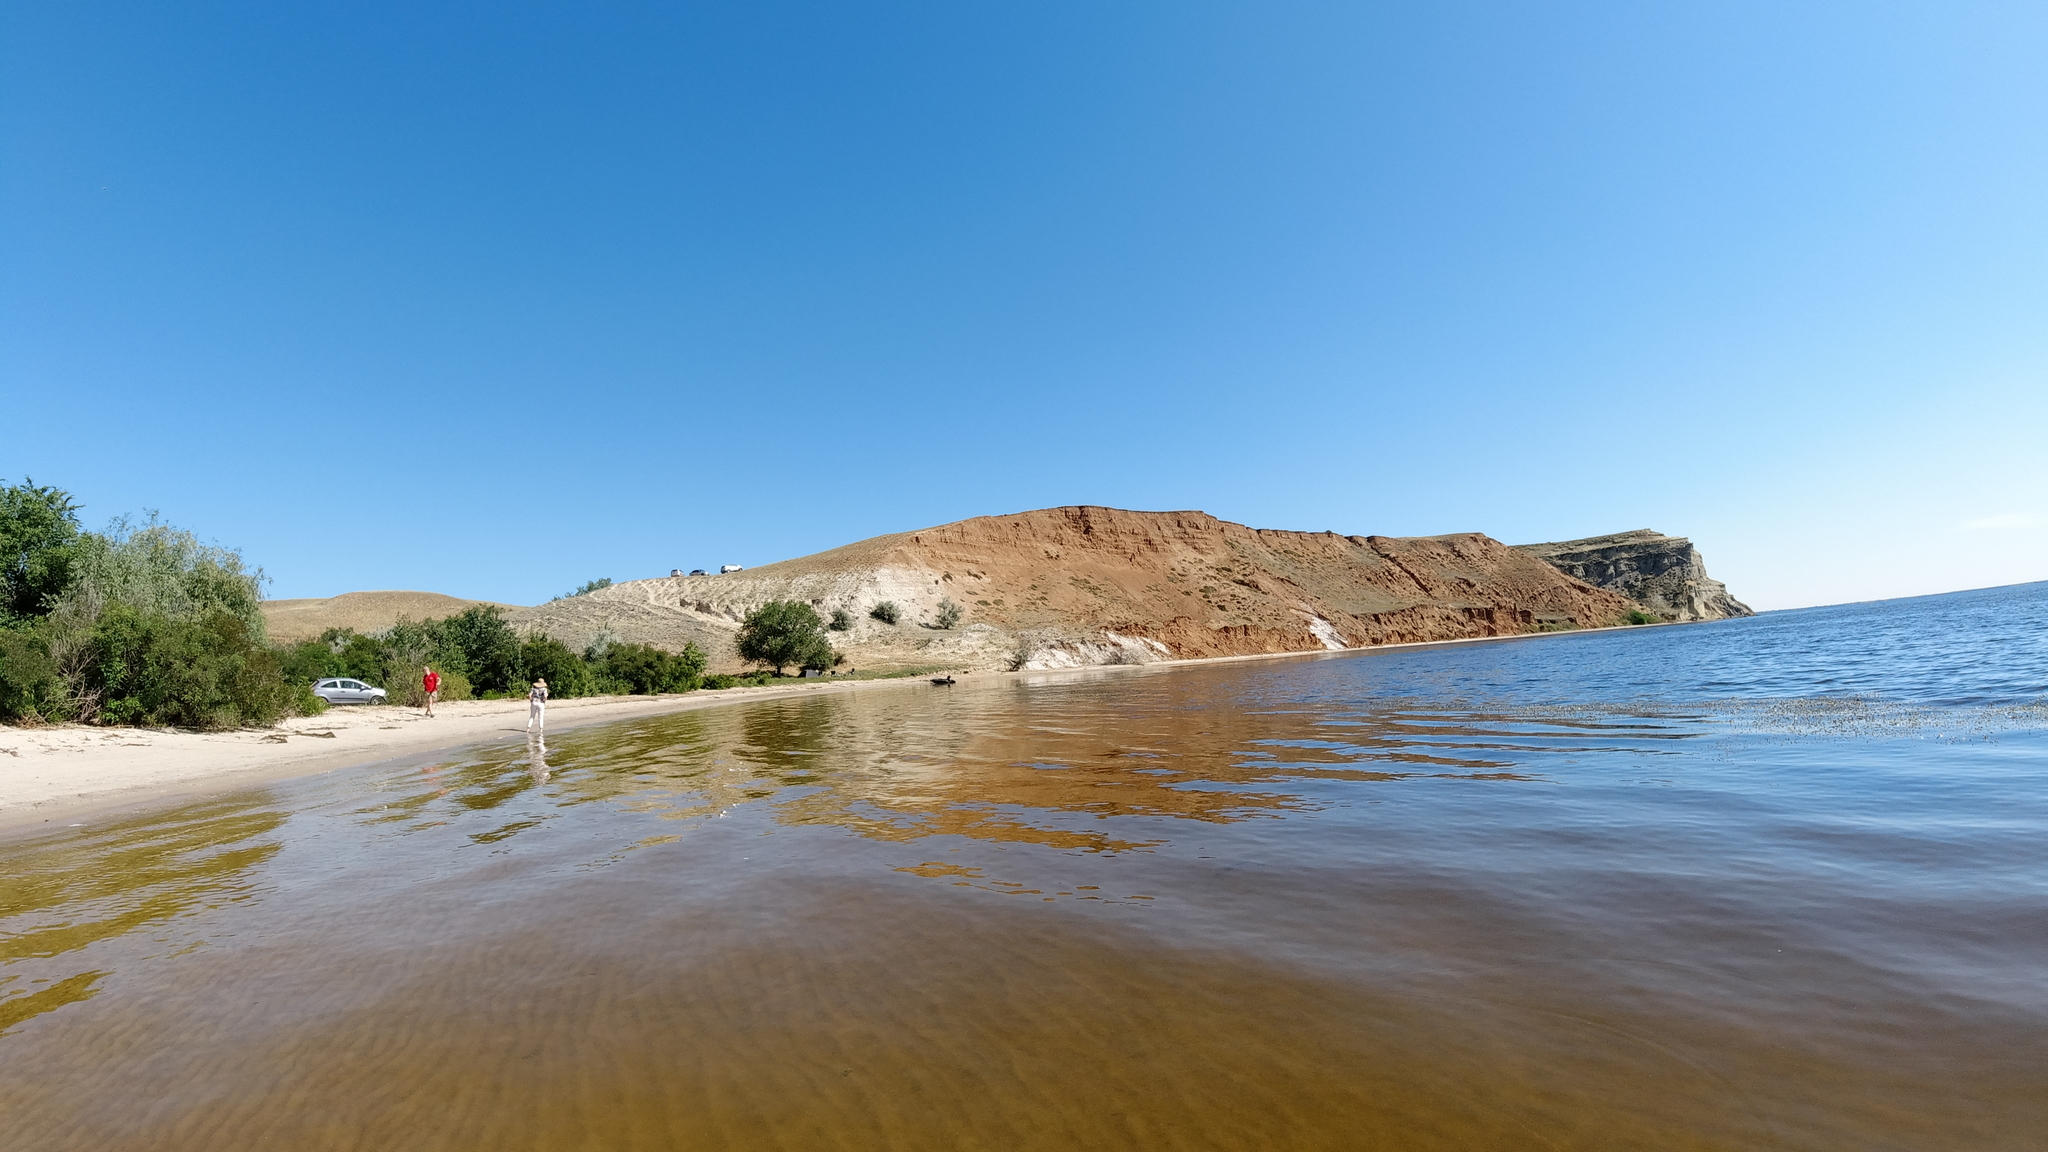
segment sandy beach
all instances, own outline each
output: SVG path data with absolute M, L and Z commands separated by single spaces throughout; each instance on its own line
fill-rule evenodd
M 71 725 L 34 728 L 0 727 L 0 832 L 62 823 L 85 812 L 152 804 L 173 798 L 251 786 L 465 744 L 520 737 L 525 731 L 525 700 L 442 702 L 431 720 L 415 709 L 395 706 L 336 706 L 319 716 L 289 719 L 273 729 L 204 733 L 159 729 L 94 727 Z M 643 716 L 822 692 L 841 692 L 922 684 L 917 680 L 812 681 L 665 696 L 611 696 L 557 700 L 547 706 L 547 729 L 551 732 Z

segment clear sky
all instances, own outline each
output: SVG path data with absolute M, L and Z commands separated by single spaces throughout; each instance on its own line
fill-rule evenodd
M 787 558 L 879 533 L 1063 503 L 1202 510 L 1255 526 L 1401 536 L 1479 530 L 1515 544 L 1643 527 L 1692 536 L 1734 593 L 1765 609 L 2048 579 L 2048 7 L 2038 3 L 1294 3 L 407 3 L 347 5 L 16 0 L 0 8 L 0 474 L 73 489 L 91 521 L 150 508 L 263 564 L 280 598 L 402 587 L 530 604 L 589 579 Z

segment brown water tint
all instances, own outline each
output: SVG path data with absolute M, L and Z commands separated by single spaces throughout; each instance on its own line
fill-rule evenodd
M 2048 1127 L 2048 1054 L 2038 964 L 2048 942 L 2038 904 L 1986 865 L 2034 829 L 2005 804 L 2002 833 L 1972 831 L 1970 797 L 2039 746 L 2015 735 L 1988 768 L 1969 744 L 1786 736 L 1703 706 L 1536 707 L 1446 688 L 1441 653 L 1433 665 L 1354 659 L 849 695 L 691 713 L 352 773 L 0 846 L 0 1147 L 22 1149 L 2038 1148 Z M 1880 815 L 1915 804 L 1932 833 Z

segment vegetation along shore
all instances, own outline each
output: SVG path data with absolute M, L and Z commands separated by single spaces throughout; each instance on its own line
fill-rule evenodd
M 269 642 L 261 597 L 264 575 L 233 549 L 203 543 L 193 532 L 157 521 L 117 519 L 103 532 L 83 530 L 75 501 L 62 489 L 26 482 L 0 489 L 0 720 L 19 725 L 69 723 L 214 731 L 274 725 L 289 717 L 319 715 L 328 706 L 310 692 L 317 678 L 345 675 L 387 689 L 393 704 L 419 704 L 419 670 L 431 663 L 443 676 L 442 699 L 520 697 L 533 679 L 546 677 L 556 697 L 657 694 L 740 684 L 744 677 L 705 677 L 705 652 L 686 643 L 677 651 L 596 637 L 576 651 L 536 629 L 515 631 L 498 605 L 474 604 L 449 618 L 397 621 L 372 633 L 330 627 L 317 638 L 286 645 Z

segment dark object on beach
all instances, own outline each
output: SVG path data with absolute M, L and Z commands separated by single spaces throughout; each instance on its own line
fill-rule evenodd
M 941 678 L 932 678 L 930 682 L 934 685 L 943 686 L 948 686 L 952 685 L 956 682 L 953 677 L 949 675 Z

